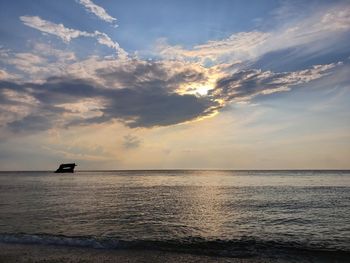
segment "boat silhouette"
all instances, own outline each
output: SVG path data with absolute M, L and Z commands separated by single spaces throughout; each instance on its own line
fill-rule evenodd
M 54 172 L 56 173 L 74 173 L 74 169 L 76 165 L 77 166 L 75 163 L 68 163 L 64 164 L 60 164 L 59 168 Z

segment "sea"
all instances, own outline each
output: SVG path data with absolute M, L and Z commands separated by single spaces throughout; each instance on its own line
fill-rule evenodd
M 165 170 L 138 170 L 134 171 L 78 171 L 73 174 L 56 174 L 52 172 L 0 172 L 0 242 L 5 243 L 51 245 L 97 249 L 157 250 L 233 258 L 258 257 L 279 257 L 285 255 L 301 255 L 312 258 L 331 258 L 350 259 L 350 171 L 327 171 L 323 170 L 289 171 Z

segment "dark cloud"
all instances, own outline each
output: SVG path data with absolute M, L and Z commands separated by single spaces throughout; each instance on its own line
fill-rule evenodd
M 17 83 L 5 81 L 0 81 L 0 101 L 10 105 L 15 105 L 18 101 L 5 95 L 4 90 L 10 90 L 22 95 L 28 95 L 37 102 L 32 105 L 32 111 L 25 117 L 7 123 L 7 127 L 13 132 L 30 131 L 40 131 L 48 129 L 58 123 L 64 126 L 83 125 L 87 124 L 107 122 L 114 119 L 118 119 L 130 127 L 147 127 L 172 125 L 187 121 L 210 114 L 218 104 L 208 98 L 191 95 L 181 95 L 174 92 L 180 85 L 189 82 L 204 80 L 203 74 L 193 70 L 180 70 L 175 73 L 170 73 L 159 63 L 143 63 L 137 64 L 111 69 L 98 70 L 98 75 L 113 87 L 103 86 L 92 80 L 72 79 L 61 77 L 53 77 L 48 79 L 43 83 Z M 69 108 L 59 106 L 63 104 L 79 102 L 85 99 L 103 101 L 103 105 L 98 109 L 100 116 L 87 118 L 78 116 L 68 121 L 64 120 L 63 113 L 73 113 Z
M 173 93 L 166 93 L 159 89 L 155 88 L 148 90 L 143 90 L 124 89 L 115 91 L 114 96 L 109 106 L 104 110 L 104 114 L 112 118 L 115 117 L 122 119 L 131 127 L 142 127 L 163 126 L 175 124 L 194 119 L 211 113 L 211 107 L 216 106 L 216 103 L 206 98 L 199 98 L 193 95 L 181 95 Z
M 326 65 L 318 65 L 308 69 L 294 72 L 283 72 L 279 73 L 254 69 L 249 69 L 236 72 L 217 81 L 215 89 L 211 90 L 208 95 L 215 99 L 219 99 L 228 102 L 241 99 L 249 100 L 255 96 L 260 95 L 265 95 L 283 91 L 288 91 L 294 86 L 304 84 L 330 73 L 333 68 L 343 63 L 333 63 Z
M 281 87 L 282 82 L 277 80 L 283 77 L 286 73 L 275 74 L 271 74 L 268 72 L 262 72 L 259 70 L 251 69 L 237 72 L 231 75 L 221 79 L 217 81 L 216 88 L 209 93 L 217 98 L 223 99 L 228 102 L 237 98 L 243 98 L 248 96 L 252 96 L 260 91 Z
M 264 95 L 288 90 L 293 86 L 303 84 L 328 74 L 332 69 L 341 63 L 316 66 L 302 71 L 278 73 L 253 69 L 239 71 L 218 80 L 214 89 L 210 90 L 207 96 L 198 96 L 187 94 L 179 94 L 174 91 L 181 86 L 193 82 L 197 83 L 206 79 L 203 74 L 192 69 L 186 68 L 173 70 L 159 62 L 154 63 L 130 61 L 130 65 L 123 65 L 98 70 L 97 75 L 111 86 L 89 79 L 73 79 L 62 77 L 49 78 L 43 83 L 18 83 L 6 81 L 0 81 L 0 99 L 2 109 L 8 105 L 13 106 L 27 104 L 28 114 L 22 115 L 11 120 L 6 119 L 6 127 L 14 132 L 42 131 L 54 126 L 63 127 L 69 127 L 77 125 L 85 125 L 108 122 L 117 119 L 132 128 L 141 127 L 167 126 L 185 122 L 209 115 L 225 106 L 232 101 L 243 99 L 248 100 L 258 95 Z M 61 104 L 81 102 L 87 99 L 99 103 L 99 108 L 89 110 L 94 114 L 86 116 Z M 7 94 L 9 90 L 13 92 L 12 97 Z M 30 100 L 24 101 L 23 97 L 27 96 Z M 22 96 L 22 99 L 16 99 L 16 96 Z
M 17 133 L 22 131 L 24 129 L 28 132 L 44 130 L 50 129 L 52 125 L 52 123 L 50 119 L 45 116 L 35 115 L 29 115 L 20 120 L 15 121 L 8 123 L 8 128 L 12 131 Z
M 132 60 L 127 63 L 123 63 L 112 67 L 106 67 L 96 70 L 96 73 L 99 78 L 103 80 L 106 85 L 112 87 L 117 85 L 120 88 L 131 88 L 146 89 L 158 87 L 159 88 L 168 90 L 173 90 L 178 88 L 179 84 L 205 81 L 207 78 L 203 73 L 191 68 L 181 68 L 182 65 L 174 63 L 173 67 L 162 62 L 148 62 L 137 60 Z
M 197 97 L 193 95 L 181 95 L 174 93 L 169 93 L 160 88 L 138 89 L 128 89 L 100 90 L 95 94 L 108 102 L 102 110 L 103 115 L 98 117 L 75 121 L 71 123 L 75 125 L 80 124 L 89 124 L 106 122 L 113 119 L 119 119 L 131 128 L 140 127 L 166 126 L 180 123 L 211 114 L 218 105 L 216 102 L 204 97 Z

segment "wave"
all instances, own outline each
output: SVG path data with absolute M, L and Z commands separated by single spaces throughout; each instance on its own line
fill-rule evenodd
M 26 234 L 22 233 L 14 234 L 0 234 L 0 243 L 30 244 L 51 245 L 59 246 L 76 247 L 103 249 L 140 249 L 157 250 L 189 253 L 215 256 L 236 257 L 245 257 L 266 256 L 286 254 L 301 255 L 299 254 L 322 256 L 324 255 L 350 258 L 350 250 L 339 249 L 326 246 L 314 246 L 297 242 L 282 242 L 262 240 L 250 237 L 244 237 L 240 239 L 226 240 L 215 239 L 210 241 L 200 237 L 190 237 L 181 239 L 167 240 L 126 240 L 114 238 L 99 238 L 92 236 L 70 236 L 42 234 Z

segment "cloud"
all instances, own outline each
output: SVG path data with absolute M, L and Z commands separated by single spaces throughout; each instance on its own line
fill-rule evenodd
M 328 52 L 330 48 L 336 53 L 338 48 L 345 48 L 339 45 L 339 42 L 344 41 L 344 37 L 350 31 L 350 9 L 349 5 L 340 4 L 330 8 L 328 7 L 314 12 L 313 16 L 308 16 L 301 19 L 290 22 L 285 22 L 276 28 L 268 32 L 261 31 L 241 32 L 233 34 L 227 38 L 219 40 L 213 40 L 203 44 L 197 45 L 190 49 L 186 49 L 179 45 L 170 45 L 163 39 L 158 40 L 156 47 L 156 53 L 162 57 L 168 59 L 175 59 L 185 61 L 197 61 L 205 65 L 209 63 L 214 64 L 227 63 L 248 62 L 255 61 L 264 54 L 290 48 L 300 47 L 304 55 L 317 52 Z
M 7 72 L 6 70 L 0 69 L 0 80 L 7 80 L 14 79 L 18 78 L 18 76 L 14 74 Z
M 93 36 L 93 34 L 86 32 L 78 30 L 67 28 L 62 24 L 56 24 L 52 22 L 44 20 L 37 16 L 20 16 L 20 20 L 27 26 L 31 27 L 45 33 L 51 34 L 56 36 L 60 38 L 65 42 L 67 43 L 71 41 L 72 39 L 77 38 L 82 36 L 89 37 Z
M 128 53 L 123 49 L 122 49 L 118 43 L 113 41 L 107 34 L 99 32 L 100 31 L 95 31 L 95 33 L 94 34 L 97 39 L 98 43 L 99 43 L 108 47 L 116 50 L 119 57 L 119 58 L 124 59 L 126 59 L 128 55 Z
M 88 0 L 77 0 L 78 3 L 84 6 L 85 10 L 86 10 L 90 13 L 94 14 L 95 15 L 100 19 L 104 21 L 115 25 L 116 28 L 117 26 L 115 23 L 117 19 L 109 15 L 105 10 L 105 9 L 93 3 L 92 1 Z
M 30 133 L 31 132 L 42 131 L 50 129 L 52 127 L 52 123 L 50 119 L 43 115 L 28 115 L 30 116 L 26 116 L 20 120 L 13 121 L 8 124 L 8 128 L 12 131 L 16 133 L 22 131 L 25 126 L 25 131 Z
M 121 48 L 117 42 L 112 41 L 110 37 L 106 34 L 98 31 L 92 32 L 94 33 L 67 28 L 62 24 L 56 24 L 52 22 L 44 20 L 37 16 L 21 16 L 20 19 L 25 25 L 33 28 L 45 33 L 54 35 L 58 37 L 67 43 L 76 38 L 81 37 L 90 37 L 94 38 L 102 45 L 115 49 L 120 58 L 127 58 L 127 52 Z
M 207 74 L 206 69 L 192 64 L 168 61 L 157 61 L 151 62 L 136 59 L 127 61 L 127 63 L 112 63 L 102 64 L 102 67 L 96 69 L 95 72 L 96 77 L 103 82 L 105 86 L 126 87 L 141 88 L 139 89 L 162 87 L 162 89 L 175 91 L 181 84 L 187 84 L 205 82 L 207 79 Z
M 20 72 L 19 74 L 4 73 L 2 78 L 0 73 L 0 79 L 3 78 L 21 79 L 24 81 L 29 81 L 40 82 L 51 76 L 56 76 L 65 74 L 68 66 L 72 64 L 77 63 L 77 59 L 74 53 L 70 51 L 57 49 L 52 46 L 47 44 L 34 42 L 31 52 L 23 52 L 15 53 L 10 50 L 5 50 L 0 48 L 0 63 L 8 65 Z
M 25 73 L 27 73 L 35 75 L 39 75 L 44 74 L 46 73 L 48 69 L 47 67 L 48 61 L 45 57 L 31 53 L 17 53 L 12 56 L 5 59 L 0 59 L 8 64 L 13 65 L 19 70 Z
M 65 50 L 61 50 L 56 48 L 51 45 L 45 43 L 35 42 L 33 45 L 33 51 L 36 55 L 40 55 L 46 57 L 53 57 L 59 61 L 60 62 L 67 62 L 76 61 L 77 59 L 75 53 L 71 51 Z
M 302 85 L 325 76 L 342 67 L 342 63 L 323 65 L 318 65 L 308 69 L 299 71 L 279 73 L 254 69 L 237 71 L 218 80 L 215 87 L 205 96 L 198 96 L 191 94 L 179 94 L 176 87 L 192 81 L 201 81 L 207 77 L 203 74 L 193 69 L 185 67 L 168 72 L 166 62 L 147 62 L 136 60 L 112 68 L 99 69 L 97 75 L 107 79 L 106 84 L 114 82 L 119 85 L 113 87 L 99 84 L 92 79 L 73 79 L 66 77 L 52 77 L 41 83 L 19 83 L 8 81 L 0 81 L 0 99 L 5 112 L 4 125 L 11 131 L 15 133 L 41 131 L 55 127 L 59 128 L 83 125 L 100 124 L 116 120 L 131 128 L 142 127 L 152 127 L 173 125 L 211 116 L 231 102 L 249 101 L 256 97 L 289 90 L 295 86 Z
M 157 62 L 130 61 L 114 68 L 99 69 L 98 75 L 108 79 L 105 83 L 112 82 L 119 83 L 118 87 L 103 86 L 91 79 L 73 79 L 65 77 L 52 77 L 41 83 L 20 83 L 5 81 L 0 81 L 0 94 L 5 107 L 19 105 L 21 97 L 26 96 L 36 102 L 30 103 L 23 113 L 12 120 L 7 118 L 6 122 L 9 129 L 14 132 L 44 130 L 50 127 L 67 127 L 77 125 L 85 125 L 101 123 L 118 120 L 130 127 L 148 127 L 172 125 L 204 117 L 213 113 L 218 103 L 206 97 L 199 97 L 189 94 L 177 94 L 174 89 L 190 81 L 199 81 L 205 78 L 202 74 L 190 69 L 177 69 L 172 72 L 164 69 L 165 65 Z M 13 93 L 9 97 L 9 91 Z M 41 123 L 36 125 L 36 121 Z
M 178 59 L 182 60 L 193 59 L 196 61 L 204 62 L 208 59 L 215 61 L 227 61 L 229 58 L 230 62 L 237 60 L 241 60 L 257 56 L 257 49 L 266 42 L 270 35 L 269 33 L 255 31 L 250 32 L 242 32 L 232 35 L 226 39 L 213 41 L 209 41 L 204 44 L 194 46 L 192 50 L 187 50 L 179 46 L 171 46 L 163 39 L 159 40 L 156 47 L 160 55 L 168 59 Z
M 331 73 L 335 67 L 344 65 L 340 62 L 326 65 L 317 65 L 305 70 L 290 72 L 277 73 L 269 71 L 263 71 L 256 69 L 251 69 L 239 71 L 218 80 L 215 89 L 209 91 L 209 95 L 218 100 L 228 103 L 232 101 L 249 101 L 253 98 L 259 95 L 266 95 L 279 92 L 289 91 L 294 86 L 305 84 L 311 81 L 325 76 Z
M 131 135 L 127 135 L 123 137 L 124 141 L 123 142 L 123 147 L 127 149 L 139 148 L 138 147 L 140 146 L 141 142 L 141 141 L 138 137 Z
M 174 93 L 166 93 L 158 88 L 154 88 L 149 90 L 142 90 L 124 89 L 114 93 L 115 95 L 108 108 L 104 109 L 104 113 L 102 120 L 114 118 L 122 119 L 127 126 L 132 127 L 144 127 L 165 126 L 172 125 L 189 121 L 202 117 L 210 115 L 215 110 L 217 103 L 207 98 L 200 98 L 193 95 L 181 95 Z

